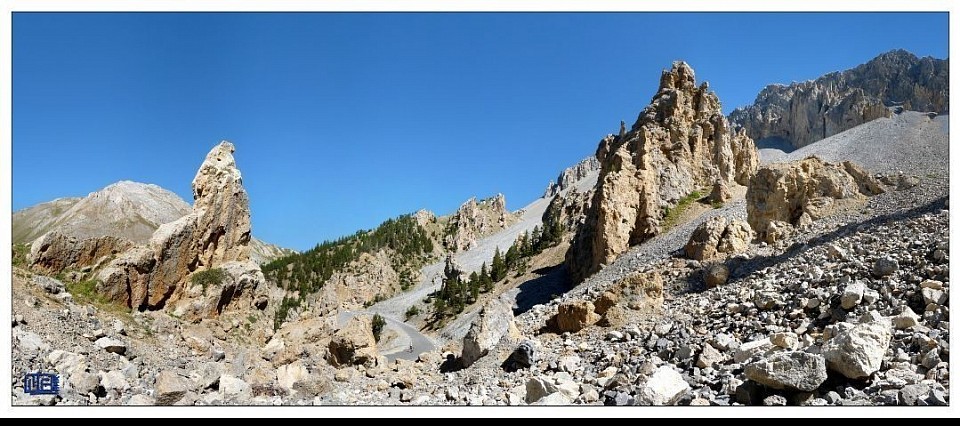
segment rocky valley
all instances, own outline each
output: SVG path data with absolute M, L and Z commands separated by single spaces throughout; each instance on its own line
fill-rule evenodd
M 858 67 L 802 83 L 766 87 L 753 105 L 724 116 L 718 97 L 691 65 L 679 60 L 641 88 L 651 96 L 633 124 L 600 138 L 593 155 L 559 173 L 542 196 L 511 212 L 502 193 L 485 199 L 470 198 L 448 216 L 420 210 L 297 253 L 254 239 L 250 207 L 235 152 L 243 152 L 243 141 L 217 143 L 202 160 L 192 183 L 192 205 L 158 186 L 122 181 L 82 198 L 62 198 L 13 213 L 12 351 L 15 405 L 594 405 L 769 406 L 950 405 L 950 332 L 949 155 L 947 62 L 894 50 Z M 56 395 L 27 395 L 19 378 L 36 371 L 58 373 L 62 390 Z M 762 142 L 771 137 L 790 142 L 784 151 Z

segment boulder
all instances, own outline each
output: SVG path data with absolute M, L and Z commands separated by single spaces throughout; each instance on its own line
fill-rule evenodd
M 879 370 L 885 353 L 892 337 L 891 325 L 887 319 L 881 317 L 880 319 L 853 325 L 848 325 L 845 330 L 839 331 L 823 344 L 821 351 L 830 369 L 838 372 L 851 379 L 857 379 L 867 377 Z
M 684 249 L 686 256 L 691 259 L 702 261 L 742 252 L 746 250 L 754 236 L 749 224 L 741 220 L 735 220 L 728 222 L 724 216 L 716 216 L 700 224 L 694 231 Z
M 706 83 L 697 84 L 693 69 L 685 63 L 678 61 L 662 74 L 658 91 L 630 129 L 615 135 L 608 135 L 600 141 L 596 155 L 600 165 L 598 182 L 583 225 L 579 227 L 566 256 L 566 262 L 573 281 L 577 284 L 615 259 L 633 245 L 639 244 L 661 233 L 666 211 L 698 191 L 719 181 L 726 185 L 747 184 L 759 161 L 754 143 L 743 131 L 732 129 L 722 112 L 719 100 Z
M 463 338 L 461 360 L 463 366 L 468 367 L 485 355 L 497 345 L 510 328 L 513 321 L 513 312 L 511 306 L 503 300 L 498 298 L 490 301 L 483 307 L 478 316 L 471 325 L 469 330 Z
M 716 287 L 725 284 L 729 278 L 730 273 L 728 267 L 721 263 L 711 265 L 704 269 L 704 281 L 708 289 Z
M 579 301 L 569 301 L 559 305 L 557 314 L 553 318 L 553 322 L 559 332 L 576 332 L 584 328 L 597 322 L 601 317 L 596 314 L 594 304 L 588 301 Z
M 858 166 L 848 161 L 841 163 L 828 163 L 816 157 L 812 156 L 797 162 L 774 164 L 761 167 L 750 181 L 746 196 L 748 222 L 761 239 L 768 242 L 783 238 L 772 238 L 767 235 L 772 222 L 782 222 L 795 226 L 806 225 L 833 212 L 837 208 L 856 205 L 864 201 L 866 197 L 882 193 L 883 189 L 877 181 Z
M 817 389 L 827 378 L 826 362 L 823 356 L 799 351 L 790 351 L 788 352 L 777 352 L 749 364 L 744 368 L 744 373 L 747 378 L 756 382 L 775 389 L 797 390 L 811 392 Z
M 55 274 L 68 269 L 79 270 L 98 265 L 106 259 L 132 247 L 133 243 L 127 240 L 113 236 L 101 236 L 85 238 L 66 234 L 58 230 L 54 230 L 36 239 L 31 245 L 28 260 L 33 270 L 50 274 Z
M 379 356 L 372 330 L 372 317 L 368 315 L 357 315 L 348 320 L 347 324 L 335 333 L 328 346 L 328 361 L 335 367 L 350 365 L 361 365 L 372 366 L 376 364 L 377 357 Z

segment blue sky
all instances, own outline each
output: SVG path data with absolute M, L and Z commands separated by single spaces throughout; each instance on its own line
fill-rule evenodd
M 84 195 L 122 179 L 158 184 L 191 200 L 190 183 L 206 152 L 221 139 L 231 139 L 251 200 L 254 234 L 267 241 L 298 249 L 373 226 L 390 217 L 426 208 L 445 215 L 471 196 L 506 195 L 509 209 L 518 209 L 539 196 L 558 171 L 593 153 L 601 136 L 618 130 L 620 119 L 631 125 L 655 92 L 661 71 L 677 59 L 686 60 L 718 94 L 726 112 L 752 101 L 762 86 L 814 78 L 828 72 L 853 67 L 891 49 L 904 48 L 920 56 L 947 57 L 947 14 L 757 13 L 604 13 L 582 14 L 567 13 L 179 14 L 13 14 L 13 209 L 17 210 L 58 197 Z

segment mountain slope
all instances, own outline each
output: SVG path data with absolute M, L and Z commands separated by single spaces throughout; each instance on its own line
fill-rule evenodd
M 160 225 L 177 220 L 192 211 L 190 205 L 174 193 L 155 185 L 121 180 L 85 197 L 62 198 L 32 206 L 13 213 L 12 218 L 13 240 L 15 244 L 28 243 L 53 230 L 83 239 L 97 237 L 110 236 L 141 244 L 147 242 L 153 233 Z M 254 238 L 251 243 L 251 259 L 259 264 L 293 252 Z
M 895 50 L 880 55 L 866 63 L 845 71 L 829 73 L 815 80 L 795 83 L 788 85 L 775 84 L 765 87 L 758 95 L 753 105 L 734 110 L 729 117 L 731 121 L 743 127 L 749 136 L 755 140 L 774 138 L 788 141 L 793 147 L 798 148 L 880 117 L 889 117 L 892 113 L 889 108 L 928 112 L 947 113 L 949 109 L 948 61 L 929 57 L 919 58 L 905 50 Z

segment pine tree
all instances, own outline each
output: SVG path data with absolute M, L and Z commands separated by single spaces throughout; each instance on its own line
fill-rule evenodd
M 490 276 L 487 268 L 487 264 L 484 262 L 482 265 L 479 277 L 480 285 L 485 293 L 491 291 L 492 287 L 493 281 Z
M 471 273 L 469 280 L 469 287 L 471 295 L 471 300 L 474 304 L 478 300 L 480 287 L 480 279 L 478 273 L 475 271 Z
M 539 225 L 534 228 L 533 233 L 531 238 L 532 240 L 532 254 L 537 254 L 541 252 L 546 247 L 543 240 L 544 234 Z
M 500 252 L 499 247 L 497 247 L 492 261 L 491 268 L 491 278 L 493 282 L 498 282 L 503 279 L 506 275 L 507 269 L 504 259 Z
M 518 244 L 515 242 L 507 251 L 505 258 L 505 262 L 508 269 L 514 267 L 519 259 L 519 255 Z

